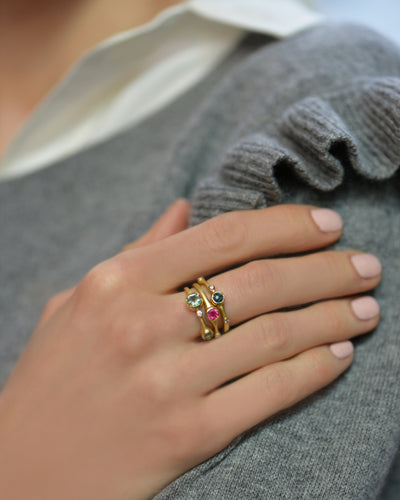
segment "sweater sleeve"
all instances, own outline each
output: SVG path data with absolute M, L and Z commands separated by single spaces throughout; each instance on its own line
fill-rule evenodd
M 355 340 L 355 359 L 350 369 L 334 383 L 295 407 L 259 425 L 240 436 L 223 451 L 179 478 L 156 496 L 157 500 L 167 499 L 342 499 L 361 500 L 380 497 L 400 443 L 400 357 L 399 294 L 400 272 L 398 262 L 400 251 L 400 49 L 372 31 L 356 26 L 321 26 L 262 49 L 237 70 L 233 78 L 223 84 L 203 107 L 202 113 L 193 120 L 177 145 L 175 161 L 198 165 L 198 177 L 189 180 L 187 189 L 193 200 L 192 225 L 229 210 L 267 207 L 279 203 L 306 203 L 332 208 L 341 213 L 345 224 L 344 236 L 333 248 L 359 248 L 377 255 L 384 264 L 383 279 L 375 294 L 383 313 L 377 331 Z M 196 147 L 185 148 L 185 133 L 197 138 Z

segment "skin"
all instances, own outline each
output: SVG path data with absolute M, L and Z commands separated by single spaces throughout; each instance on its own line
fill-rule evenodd
M 290 406 L 333 381 L 351 365 L 353 355 L 341 360 L 332 354 L 329 345 L 368 332 L 376 326 L 379 317 L 361 321 L 353 314 L 350 304 L 353 297 L 376 286 L 381 277 L 362 279 L 352 265 L 351 257 L 356 251 L 317 251 L 339 239 L 341 232 L 322 232 L 311 217 L 313 207 L 283 205 L 262 210 L 234 212 L 217 217 L 191 229 L 184 229 L 190 204 L 180 199 L 139 242 L 94 267 L 75 288 L 51 300 L 0 396 L 0 497 L 12 500 L 71 500 L 118 500 L 147 499 L 184 472 L 218 452 L 245 430 Z M 198 318 L 186 307 L 182 286 L 193 282 L 200 275 L 206 275 L 226 296 L 226 309 L 233 328 L 229 333 L 209 342 L 200 342 Z M 282 312 L 282 308 L 311 303 L 302 309 Z
M 74 288 L 61 292 L 49 300 L 31 338 L 0 395 L 0 498 L 11 500 L 128 500 L 149 498 L 179 475 L 218 452 L 240 433 L 332 382 L 351 365 L 353 355 L 341 360 L 334 356 L 328 346 L 374 329 L 380 317 L 362 321 L 356 318 L 350 307 L 351 297 L 376 286 L 380 278 L 361 279 L 349 260 L 355 252 L 315 252 L 302 257 L 270 258 L 275 256 L 311 252 L 328 245 L 340 237 L 340 232 L 322 233 L 310 217 L 311 207 L 282 206 L 263 210 L 228 214 L 186 230 L 190 203 L 178 199 L 145 236 L 124 248 L 118 255 L 94 267 Z M 4 150 L 33 109 L 83 53 L 111 34 L 146 23 L 165 7 L 180 2 L 172 0 L 4 0 L 0 18 L 2 78 L 0 92 L 0 151 Z M 190 284 L 200 275 L 211 276 L 210 281 L 225 293 L 232 331 L 212 342 L 199 342 L 199 322 L 185 304 L 184 284 Z M 286 307 L 315 302 L 299 311 L 277 312 Z M 222 384 L 242 376 L 227 386 Z
M 4 153 L 7 146 L 37 105 L 80 57 L 88 50 L 104 39 L 120 31 L 131 29 L 148 22 L 165 8 L 183 2 L 181 0 L 36 0 L 2 0 L 0 11 L 0 65 L 1 69 L 0 90 L 0 156 Z

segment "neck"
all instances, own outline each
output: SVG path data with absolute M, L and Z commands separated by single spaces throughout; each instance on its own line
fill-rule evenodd
M 165 8 L 182 2 L 182 0 L 4 0 L 0 22 L 1 46 L 8 49 L 0 51 L 0 65 L 2 72 L 0 95 L 1 122 L 0 137 L 0 154 L 33 109 L 81 55 L 102 40 L 118 32 L 136 27 L 148 22 Z

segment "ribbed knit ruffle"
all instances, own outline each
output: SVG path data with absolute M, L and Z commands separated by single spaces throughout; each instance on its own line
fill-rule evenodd
M 338 26 L 325 26 L 260 49 L 241 65 L 206 98 L 197 113 L 189 118 L 177 140 L 175 149 L 166 167 L 172 178 L 185 186 L 184 190 L 193 203 L 190 223 L 194 225 L 226 211 L 262 207 L 287 201 L 285 183 L 292 176 L 318 192 L 331 192 L 340 187 L 347 176 L 364 178 L 370 182 L 382 182 L 396 175 L 400 162 L 400 52 L 398 47 L 375 32 L 353 25 Z M 184 175 L 174 165 L 184 165 Z
M 370 181 L 381 181 L 394 176 L 400 165 L 400 79 L 392 77 L 361 80 L 341 91 L 324 96 L 310 96 L 296 102 L 284 110 L 272 135 L 262 130 L 239 139 L 225 154 L 216 173 L 199 183 L 193 197 L 192 224 L 197 224 L 213 216 L 232 210 L 266 207 L 285 200 L 285 189 L 279 170 L 284 167 L 286 176 L 292 174 L 319 191 L 332 191 L 342 184 L 347 169 L 351 169 Z

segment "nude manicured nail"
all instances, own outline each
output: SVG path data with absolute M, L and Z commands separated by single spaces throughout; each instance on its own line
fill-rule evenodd
M 342 341 L 344 342 L 340 342 L 330 345 L 330 349 L 333 355 L 339 359 L 341 360 L 346 358 L 348 357 L 353 353 L 354 349 L 353 344 L 349 341 Z
M 381 264 L 377 257 L 373 255 L 369 254 L 359 254 L 351 256 L 351 260 L 360 277 L 363 278 L 371 278 L 376 277 L 380 275 L 382 270 Z
M 343 226 L 343 221 L 339 214 L 332 210 L 328 209 L 318 209 L 310 211 L 315 222 L 322 232 L 335 232 L 341 230 Z
M 373 318 L 377 316 L 380 312 L 380 308 L 378 302 L 372 297 L 368 296 L 364 296 L 353 300 L 351 303 L 351 307 L 354 313 L 359 319 L 364 320 L 368 320 Z

